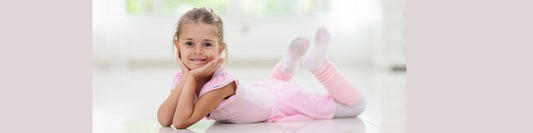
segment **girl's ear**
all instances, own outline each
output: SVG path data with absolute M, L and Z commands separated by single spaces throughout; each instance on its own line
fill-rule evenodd
M 225 50 L 227 46 L 226 43 L 222 42 L 224 43 L 220 43 L 222 44 L 219 50 L 219 54 L 221 54 L 223 53 L 221 52 Z

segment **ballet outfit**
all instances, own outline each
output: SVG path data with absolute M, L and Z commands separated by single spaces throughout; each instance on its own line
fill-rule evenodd
M 235 81 L 236 87 L 235 94 L 228 98 L 223 100 L 220 104 L 205 117 L 219 122 L 236 123 L 273 122 L 279 122 L 309 120 L 320 119 L 330 119 L 334 117 L 337 108 L 350 108 L 357 111 L 355 115 L 361 113 L 363 109 L 361 97 L 359 89 L 352 84 L 336 71 L 336 69 L 331 61 L 325 61 L 324 66 L 316 72 L 312 72 L 315 76 L 328 90 L 329 94 L 322 94 L 305 91 L 303 87 L 294 84 L 289 82 L 292 75 L 285 75 L 282 71 L 283 60 L 276 64 L 271 75 L 267 78 L 251 84 L 246 84 L 241 82 L 224 68 L 221 68 L 214 72 L 211 78 L 202 88 L 198 96 L 195 93 L 194 102 L 196 102 L 202 95 L 225 86 Z M 177 85 L 182 77 L 181 71 L 174 76 L 172 83 L 172 89 Z M 336 89 L 331 87 L 344 87 L 341 89 Z M 345 101 L 344 103 L 339 101 Z

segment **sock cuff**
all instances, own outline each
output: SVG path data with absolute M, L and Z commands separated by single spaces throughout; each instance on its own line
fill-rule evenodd
M 274 67 L 271 75 L 270 78 L 274 78 L 279 79 L 285 81 L 290 81 L 291 77 L 292 79 L 293 74 L 291 75 L 285 73 L 283 69 L 284 69 L 284 68 L 283 64 L 284 66 L 285 59 L 283 59 L 279 61 Z
M 330 75 L 331 73 L 336 71 L 336 67 L 335 66 L 330 60 L 326 59 L 323 64 L 321 68 L 315 71 L 311 71 L 311 72 L 320 82 L 327 81 L 330 77 Z

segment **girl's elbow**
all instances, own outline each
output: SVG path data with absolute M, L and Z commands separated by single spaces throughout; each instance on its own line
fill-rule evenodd
M 175 125 L 173 126 L 177 129 L 185 129 L 189 127 L 185 125 L 184 125 Z
M 180 123 L 176 124 L 178 123 L 175 123 L 174 126 L 176 129 L 185 129 L 189 127 L 190 125 Z
M 160 125 L 164 127 L 168 127 L 173 123 L 170 121 L 165 121 L 159 120 Z
M 189 127 L 191 125 L 189 124 L 188 124 L 183 121 L 174 121 L 173 124 L 176 129 L 185 129 Z
M 161 126 L 166 127 L 168 127 L 173 123 L 169 122 L 162 122 L 160 121 Z
M 172 123 L 172 120 L 171 119 L 163 118 L 161 117 L 163 116 L 158 116 L 158 122 L 159 122 L 161 126 L 165 127 L 169 127 Z

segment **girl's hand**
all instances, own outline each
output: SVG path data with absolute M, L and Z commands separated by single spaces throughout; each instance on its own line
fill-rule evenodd
M 207 64 L 199 68 L 191 70 L 189 74 L 196 80 L 197 80 L 210 76 L 220 67 L 224 60 L 224 59 L 219 57 L 211 61 Z
M 177 56 L 178 56 L 177 60 L 179 64 L 180 68 L 182 71 L 183 77 L 186 77 L 190 71 L 190 70 L 183 62 L 181 58 L 181 54 L 180 51 L 179 46 L 176 46 L 177 50 Z M 177 42 L 178 41 L 174 40 L 174 43 L 177 44 Z
M 182 70 L 183 77 L 186 77 L 189 73 L 191 71 L 182 61 L 180 57 L 177 58 L 179 59 L 177 59 L 181 70 Z

